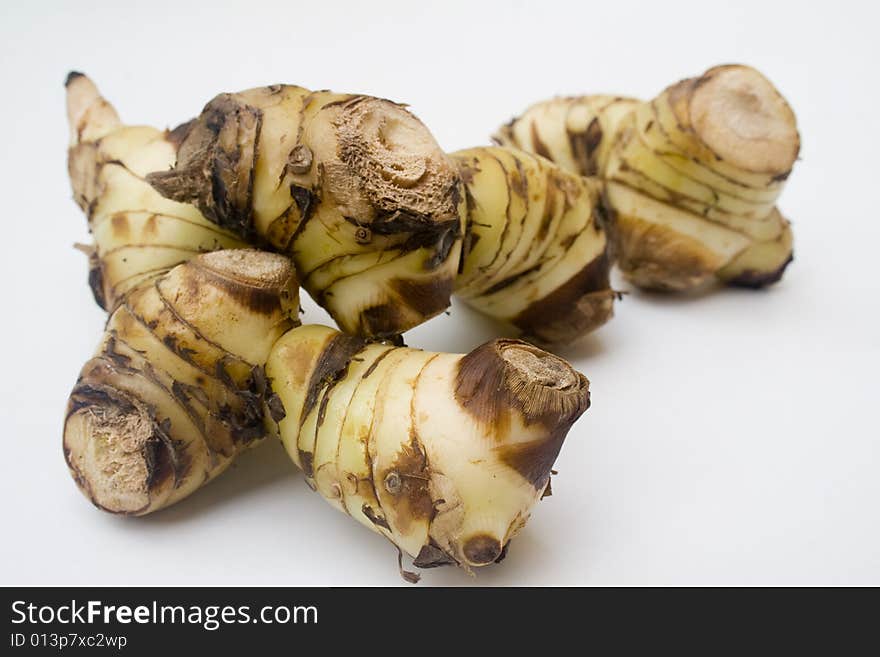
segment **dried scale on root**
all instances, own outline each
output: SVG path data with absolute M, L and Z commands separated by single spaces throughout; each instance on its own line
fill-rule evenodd
M 85 364 L 70 397 L 64 428 L 64 454 L 75 481 L 90 500 L 104 510 L 125 514 L 146 514 L 179 501 L 222 472 L 239 453 L 263 438 L 264 364 L 275 341 L 287 330 L 298 325 L 298 286 L 287 258 L 251 250 L 229 250 L 201 255 L 130 291 L 109 319 L 96 355 Z
M 388 539 L 422 568 L 454 563 L 466 568 L 488 564 L 501 559 L 509 540 L 523 527 L 532 508 L 548 487 L 551 468 L 571 425 L 589 406 L 589 382 L 564 361 L 524 342 L 506 339 L 491 341 L 466 355 L 435 353 L 361 340 L 322 326 L 310 325 L 291 330 L 278 341 L 268 359 L 266 371 L 272 390 L 266 416 L 270 431 L 279 435 L 292 459 L 302 469 L 311 485 L 332 505 Z
M 794 114 L 786 101 L 763 75 L 747 66 L 729 65 L 712 68 L 701 76 L 678 82 L 647 103 L 601 96 L 551 100 L 534 106 L 495 135 L 499 143 L 517 146 L 553 159 L 568 170 L 583 173 L 595 172 L 606 181 L 605 200 L 613 216 L 615 249 L 620 268 L 640 287 L 670 290 L 690 290 L 714 279 L 733 285 L 759 288 L 778 281 L 792 258 L 792 235 L 790 226 L 775 206 L 798 154 L 800 143 Z
M 178 143 L 183 127 L 170 132 L 143 126 L 122 125 L 115 110 L 100 94 L 90 79 L 80 73 L 71 73 L 66 82 L 67 110 L 71 136 L 68 158 L 69 173 L 75 200 L 87 217 L 94 244 L 84 248 L 90 257 L 89 282 L 96 300 L 105 310 L 112 311 L 129 290 L 202 252 L 245 246 L 244 242 L 205 218 L 194 206 L 165 199 L 144 180 L 150 171 L 166 169 L 175 161 Z
M 513 324 L 528 338 L 547 344 L 566 344 L 602 325 L 612 316 L 614 295 L 609 283 L 610 258 L 597 182 L 565 171 L 548 160 L 512 148 L 482 147 L 453 153 L 465 181 L 468 219 L 459 274 L 456 280 L 456 294 L 470 305 L 486 314 Z
M 302 285 L 347 333 L 384 338 L 402 333 L 448 308 L 459 257 L 463 223 L 463 197 L 459 173 L 422 123 L 401 105 L 374 97 L 310 91 L 297 86 L 277 85 L 217 96 L 209 103 L 184 136 L 174 168 L 149 174 L 148 181 L 167 198 L 196 205 L 208 218 L 253 243 L 292 256 Z

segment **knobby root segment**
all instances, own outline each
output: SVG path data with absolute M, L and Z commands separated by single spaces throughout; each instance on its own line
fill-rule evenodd
M 89 256 L 90 267 L 89 282 L 97 304 L 111 312 L 129 290 L 202 252 L 246 246 L 243 241 L 209 221 L 193 206 L 168 200 L 155 191 L 144 179 L 147 173 L 168 168 L 175 162 L 178 143 L 185 127 L 170 132 L 148 127 L 123 125 L 111 104 L 102 97 L 91 80 L 81 73 L 71 73 L 66 82 L 67 110 L 71 136 L 68 158 L 69 173 L 75 200 L 87 217 L 94 244 L 82 248 Z
M 297 86 L 277 85 L 220 95 L 210 102 L 184 135 L 174 167 L 147 175 L 149 183 L 167 198 L 195 205 L 212 221 L 253 244 L 291 255 L 303 286 L 346 332 L 371 337 L 390 337 L 413 327 L 448 308 L 459 258 L 464 216 L 464 201 L 459 173 L 422 123 L 402 106 L 383 99 L 324 91 L 314 92 Z
M 466 569 L 501 560 L 509 540 L 524 526 L 532 508 L 548 487 L 551 468 L 571 425 L 589 406 L 589 381 L 559 358 L 519 340 L 503 339 L 490 342 L 465 355 L 434 353 L 348 337 L 324 326 L 308 325 L 287 332 L 274 347 L 265 366 L 271 392 L 265 415 L 269 430 L 279 436 L 293 461 L 302 469 L 310 484 L 332 505 L 383 536 L 412 557 L 419 568 L 455 563 Z
M 285 257 L 249 250 L 229 250 L 201 255 L 130 291 L 109 319 L 96 355 L 85 364 L 70 397 L 64 428 L 64 454 L 75 481 L 94 505 L 113 513 L 143 515 L 179 501 L 224 470 L 238 454 L 264 437 L 265 363 L 273 344 L 285 331 L 298 325 L 298 286 L 289 261 Z
M 550 161 L 513 148 L 483 147 L 453 153 L 465 180 L 468 219 L 459 274 L 456 280 L 456 294 L 479 311 L 517 326 L 527 338 L 546 344 L 568 343 L 602 325 L 612 316 L 614 295 L 609 283 L 610 258 L 598 182 L 565 171 Z
M 614 248 L 620 268 L 637 286 L 665 290 L 689 290 L 715 279 L 733 285 L 759 288 L 778 281 L 792 258 L 792 235 L 789 222 L 777 211 L 776 203 L 797 158 L 800 144 L 794 113 L 773 85 L 755 69 L 740 65 L 725 65 L 673 85 L 649 102 L 603 96 L 557 99 L 538 104 L 500 130 L 495 140 L 548 157 L 568 170 L 582 174 L 595 173 L 606 182 L 605 200 L 612 218 Z
M 302 284 L 348 334 L 389 339 L 447 309 L 453 290 L 473 308 L 516 326 L 526 337 L 545 344 L 568 343 L 611 319 L 614 295 L 608 285 L 609 256 L 596 183 L 586 183 L 552 163 L 512 148 L 480 148 L 446 156 L 423 125 L 401 105 L 376 98 L 311 91 L 283 84 L 215 97 L 197 119 L 169 132 L 121 125 L 115 112 L 87 77 L 76 73 L 68 81 L 68 108 L 73 139 L 68 160 L 75 197 L 88 217 L 95 244 L 86 248 L 92 268 L 89 280 L 99 304 L 111 311 L 128 291 L 198 253 L 248 244 L 291 256 Z

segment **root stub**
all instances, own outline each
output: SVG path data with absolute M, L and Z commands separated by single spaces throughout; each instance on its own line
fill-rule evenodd
M 456 184 L 456 173 L 430 133 L 422 123 L 407 111 L 391 102 L 379 99 L 365 98 L 355 103 L 349 103 L 335 120 L 341 158 L 363 182 L 358 186 L 367 190 L 373 203 L 388 210 L 402 210 L 417 215 L 442 218 L 455 216 L 455 208 L 448 200 L 448 191 Z
M 523 343 L 513 343 L 499 349 L 502 359 L 518 371 L 526 379 L 538 385 L 559 390 L 568 390 L 577 386 L 578 380 L 577 374 L 568 363 L 553 355 Z
M 100 508 L 119 514 L 144 515 L 180 501 L 225 469 L 238 455 L 264 438 L 262 406 L 266 383 L 262 367 L 275 340 L 297 323 L 298 298 L 296 281 L 287 258 L 251 250 L 227 250 L 198 256 L 133 289 L 109 319 L 96 354 L 84 366 L 70 397 L 64 431 L 64 452 L 74 480 L 90 500 Z
M 526 423 L 541 422 L 551 434 L 559 427 L 567 427 L 590 406 L 589 381 L 562 359 L 525 342 L 509 339 L 499 339 L 482 345 L 461 359 L 456 384 L 456 395 L 461 405 L 487 425 L 499 428 L 506 424 L 502 418 L 511 408 L 520 411 Z
M 159 436 L 160 430 L 146 408 L 134 401 L 118 398 L 92 390 L 83 390 L 72 396 L 71 406 L 73 410 L 67 419 L 65 429 L 65 456 L 75 480 L 85 495 L 98 507 L 113 513 L 128 514 L 140 514 L 159 498 L 170 482 L 171 472 L 168 453 Z
M 789 105 L 768 80 L 756 70 L 743 66 L 721 66 L 710 70 L 703 77 L 696 80 L 689 107 L 692 125 L 702 140 L 720 158 L 748 171 L 781 175 L 790 171 L 798 155 L 799 139 L 795 117 Z
M 290 265 L 285 257 L 249 249 L 213 252 L 202 255 L 196 263 L 202 268 L 229 279 L 239 284 L 260 288 L 266 288 L 273 289 L 283 285 L 292 275 Z

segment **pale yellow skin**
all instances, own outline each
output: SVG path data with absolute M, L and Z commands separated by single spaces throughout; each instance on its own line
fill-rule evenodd
M 80 75 L 71 79 L 67 86 L 69 119 L 71 130 L 69 169 L 75 199 L 87 216 L 94 243 L 89 250 L 95 277 L 92 282 L 96 296 L 107 310 L 113 310 L 127 292 L 146 279 L 159 275 L 199 253 L 221 249 L 245 247 L 244 242 L 209 221 L 194 206 L 165 199 L 145 181 L 144 177 L 152 171 L 168 169 L 176 160 L 176 149 L 169 132 L 145 126 L 128 126 L 121 123 L 115 111 L 87 77 Z
M 497 140 L 546 155 L 568 170 L 581 172 L 590 167 L 607 182 L 606 199 L 615 216 L 618 263 L 625 274 L 638 286 L 671 290 L 694 289 L 713 279 L 754 288 L 777 281 L 792 254 L 791 227 L 775 206 L 798 152 L 799 141 L 793 112 L 769 81 L 752 68 L 734 65 L 712 68 L 699 79 L 685 80 L 670 87 L 650 102 L 595 96 L 552 100 L 537 104 L 499 133 Z M 587 159 L 573 149 L 592 123 L 594 128 Z
M 568 172 L 548 160 L 517 149 L 502 147 L 481 147 L 456 152 L 452 156 L 462 170 L 468 195 L 468 234 L 463 248 L 462 263 L 456 282 L 456 295 L 481 312 L 519 327 L 530 338 L 549 343 L 568 342 L 598 327 L 611 317 L 614 294 L 607 279 L 611 261 L 606 255 L 608 240 L 599 217 L 599 183 Z
M 278 423 L 268 417 L 269 429 L 278 434 L 293 461 L 304 470 L 309 482 L 329 503 L 385 537 L 414 559 L 435 548 L 450 561 L 466 568 L 483 565 L 499 558 L 503 547 L 525 523 L 533 506 L 543 494 L 548 479 L 529 480 L 503 456 L 520 447 L 549 446 L 548 427 L 540 421 L 528 421 L 516 407 L 503 407 L 497 423 L 481 422 L 455 392 L 463 355 L 434 353 L 383 344 L 353 344 L 354 351 L 338 357 L 348 365 L 319 385 L 310 407 L 307 402 L 314 374 L 340 344 L 340 333 L 324 326 L 308 325 L 288 332 L 274 347 L 266 365 L 267 376 L 286 413 Z M 510 348 L 540 363 L 550 362 L 545 391 L 557 385 L 583 404 L 577 412 L 562 410 L 554 420 L 563 422 L 562 437 L 573 419 L 585 409 L 586 380 L 554 357 L 516 341 Z M 541 392 L 532 401 L 541 408 Z M 502 400 L 506 387 L 495 390 Z M 548 475 L 554 452 L 546 465 Z
M 500 145 L 518 148 L 547 158 L 567 171 L 586 176 L 600 175 L 612 141 L 606 136 L 614 134 L 620 121 L 640 102 L 636 99 L 605 95 L 555 98 L 533 105 L 492 137 Z

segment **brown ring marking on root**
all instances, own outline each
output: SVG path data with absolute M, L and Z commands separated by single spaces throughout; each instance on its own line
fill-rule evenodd
M 719 199 L 719 192 L 711 184 L 693 177 L 690 173 L 679 169 L 666 160 L 662 160 L 663 165 L 671 169 L 683 178 L 687 179 L 693 184 L 703 188 L 713 196 L 713 202 L 709 203 L 679 190 L 675 190 L 638 170 L 630 165 L 628 161 L 621 157 L 621 163 L 626 166 L 626 170 L 638 175 L 659 187 L 670 196 L 673 203 L 688 201 L 695 204 L 706 205 L 716 209 Z M 666 151 L 658 151 L 649 145 L 643 137 L 643 131 L 635 124 L 622 139 L 636 139 L 642 146 L 646 150 L 661 158 Z M 767 202 L 743 197 L 729 191 L 724 191 L 723 194 L 745 205 L 759 206 L 766 205 Z M 745 185 L 720 174 L 700 163 L 690 159 L 690 161 L 706 170 L 746 189 L 752 189 Z M 656 119 L 651 121 L 662 131 L 662 127 Z M 723 222 L 716 222 L 726 226 Z M 789 171 L 783 175 L 788 176 Z
M 388 281 L 388 286 L 397 296 L 400 302 L 406 306 L 411 308 L 424 317 L 431 317 L 441 312 L 449 306 L 449 300 L 453 290 L 453 279 L 448 276 L 438 278 L 434 277 L 424 280 L 401 278 L 395 278 Z
M 724 281 L 725 285 L 754 289 L 760 289 L 776 283 L 781 280 L 786 269 L 794 260 L 793 251 L 784 262 L 777 268 L 771 271 L 749 270 L 745 270 L 735 277 L 728 279 Z
M 615 213 L 616 231 L 616 260 L 624 275 L 641 288 L 667 292 L 685 290 L 695 288 L 713 279 L 717 269 L 717 263 L 708 257 L 708 252 L 701 241 L 664 225 L 651 223 L 630 215 Z
M 539 333 L 532 329 L 532 323 L 529 319 L 533 305 L 543 307 L 547 297 L 534 303 L 521 312 L 511 323 L 523 330 L 527 336 L 536 338 L 545 343 L 567 342 L 597 327 L 609 319 L 612 311 L 610 306 L 602 311 L 588 307 L 570 308 L 568 303 L 575 304 L 589 292 L 609 291 L 608 275 L 610 268 L 610 241 L 606 239 L 605 262 L 597 264 L 595 258 L 585 268 L 595 263 L 597 268 L 591 272 L 590 280 L 582 280 L 586 276 L 584 269 L 552 293 L 562 296 L 569 286 L 577 287 L 573 280 L 581 276 L 581 288 L 584 292 L 565 299 L 562 305 L 563 311 L 559 320 L 555 322 L 557 328 Z M 544 243 L 545 249 L 558 242 L 563 248 L 562 253 L 551 259 L 541 260 L 533 266 L 503 279 L 475 296 L 486 297 L 503 290 L 521 279 L 563 260 L 582 233 L 572 234 L 561 241 L 558 236 L 563 224 L 563 217 L 559 217 L 552 237 Z M 600 199 L 595 206 L 589 224 L 582 229 L 601 233 L 608 223 Z M 552 223 L 555 213 L 555 194 L 554 201 L 545 205 L 545 214 L 541 223 Z M 537 316 L 535 326 L 547 326 L 547 317 L 557 317 L 559 309 L 553 308 L 551 314 Z M 607 301 L 603 303 L 594 293 L 593 300 L 601 305 L 609 305 L 614 296 L 612 292 Z M 564 331 L 570 324 L 569 318 L 581 315 L 580 322 Z M 560 188 L 567 206 L 568 202 L 566 190 Z M 553 184 L 558 184 L 564 180 L 553 176 Z M 601 279 L 603 269 L 605 273 L 604 284 Z M 559 338 L 550 338 L 555 333 L 559 333 Z M 548 205 L 553 212 L 547 215 Z M 525 315 L 522 323 L 517 321 Z M 548 337 L 540 337 L 545 332 Z M 592 318 L 587 322 L 586 315 Z
M 224 250 L 205 254 L 187 263 L 199 272 L 198 276 L 187 277 L 185 290 L 194 298 L 198 298 L 199 288 L 204 285 L 212 285 L 223 291 L 228 296 L 255 313 L 268 316 L 281 308 L 281 299 L 277 289 L 292 281 L 293 273 L 287 259 L 279 255 L 271 256 L 263 252 L 254 250 Z
M 536 121 L 530 121 L 530 130 L 533 149 L 536 154 L 552 161 L 553 159 L 552 153 L 550 150 L 542 140 L 538 131 Z
M 504 214 L 503 214 L 505 223 L 497 242 L 497 248 L 490 261 L 480 269 L 483 271 L 493 270 L 496 262 L 502 253 L 504 243 L 508 233 L 511 220 L 512 191 L 510 187 L 506 186 L 507 199 Z M 495 161 L 497 165 L 504 174 L 506 179 L 507 173 L 507 169 L 500 159 L 494 155 L 489 151 L 485 151 L 487 158 Z M 471 214 L 471 209 L 475 207 L 476 203 L 468 190 L 465 198 L 468 199 L 467 214 L 469 218 Z M 474 156 L 473 165 L 474 170 L 479 171 L 477 167 L 478 159 Z
M 388 296 L 387 301 L 360 310 L 357 324 L 362 333 L 382 339 L 399 339 L 400 326 L 413 323 L 407 319 L 413 313 L 424 319 L 435 316 L 449 307 L 454 287 L 454 280 L 448 276 L 430 278 L 426 280 L 395 278 L 386 283 L 385 290 Z M 396 257 L 404 257 L 404 253 Z
M 689 155 L 678 147 L 674 142 L 660 119 L 658 104 L 658 99 L 654 99 L 649 104 L 653 117 L 653 123 L 654 129 L 660 132 L 667 144 L 669 151 L 664 151 L 688 160 L 691 164 L 704 170 L 710 174 L 719 177 L 729 183 L 747 189 L 752 189 L 750 186 L 726 174 L 713 169 L 700 159 Z M 784 181 L 792 171 L 789 171 L 779 175 L 779 182 Z
M 486 343 L 463 357 L 459 362 L 453 392 L 458 403 L 502 443 L 496 448 L 501 459 L 541 491 L 546 484 L 550 470 L 570 426 L 590 405 L 589 381 L 565 361 L 528 343 L 517 340 L 500 339 Z M 517 412 L 527 426 L 537 424 L 544 430 L 544 437 L 525 443 L 503 444 L 510 430 L 510 412 Z
M 319 398 L 344 377 L 351 359 L 368 343 L 364 340 L 343 334 L 339 334 L 334 336 L 324 348 L 312 372 L 308 383 L 299 421 L 300 431 L 308 416 L 319 402 Z M 314 475 L 313 463 L 314 453 L 298 449 L 303 471 L 310 480 Z
M 182 330 L 192 333 L 194 338 L 225 354 L 211 372 L 203 367 L 194 363 L 189 352 L 177 344 L 178 338 L 175 332 L 168 331 L 161 338 L 163 344 L 179 357 L 185 361 L 193 365 L 210 376 L 215 376 L 224 381 L 228 378 L 225 368 L 224 361 L 233 360 L 252 368 L 256 366 L 240 357 L 227 351 L 218 343 L 208 338 L 195 326 L 184 318 L 170 300 L 164 295 L 160 285 L 161 281 L 157 279 L 152 283 L 165 309 Z M 129 313 L 144 325 L 151 333 L 157 329 L 153 322 L 147 322 L 133 306 L 130 302 L 130 297 L 126 296 L 123 301 L 123 305 Z
M 384 471 L 379 473 L 380 485 L 394 498 L 393 520 L 397 531 L 406 534 L 412 523 L 431 519 L 434 514 L 434 503 L 429 490 L 430 471 L 425 451 L 413 429 L 409 444 L 403 444 L 394 459 Z M 383 509 L 384 516 L 388 519 L 388 512 Z
M 324 348 L 318 361 L 315 365 L 308 383 L 300 419 L 300 424 L 304 423 L 310 413 L 318 402 L 318 397 L 326 386 L 344 375 L 351 359 L 367 344 L 365 340 L 343 334 L 339 334 L 334 336 Z
M 592 176 L 598 174 L 598 165 L 595 155 L 604 135 L 598 116 L 595 116 L 589 124 L 586 130 L 582 132 L 571 132 L 567 128 L 566 132 L 573 157 L 579 168 L 579 173 L 584 176 Z
M 502 238 L 499 242 L 499 250 L 489 267 L 493 266 L 502 252 L 504 239 L 511 221 L 511 209 L 512 195 L 514 194 L 522 199 L 524 206 L 517 223 L 519 230 L 515 241 L 505 253 L 502 262 L 495 267 L 496 272 L 504 269 L 510 262 L 518 248 L 525 232 L 530 211 L 531 199 L 528 192 L 528 180 L 519 157 L 515 155 L 513 156 L 516 171 L 508 170 L 496 156 L 489 155 L 499 162 L 507 180 L 508 198 L 508 203 L 505 210 L 506 222 Z M 555 212 L 555 190 L 548 181 L 547 192 L 543 208 L 542 223 L 548 220 L 548 208 Z M 529 247 L 531 249 L 535 243 L 540 242 L 540 237 L 535 237 Z M 486 292 L 481 292 L 480 296 L 486 295 Z
M 609 274 L 611 265 L 607 248 L 564 283 L 542 298 L 531 304 L 514 318 L 511 323 L 522 331 L 525 336 L 534 338 L 545 344 L 560 344 L 569 342 L 584 335 L 607 321 L 613 313 L 613 301 L 616 293 L 610 288 Z

